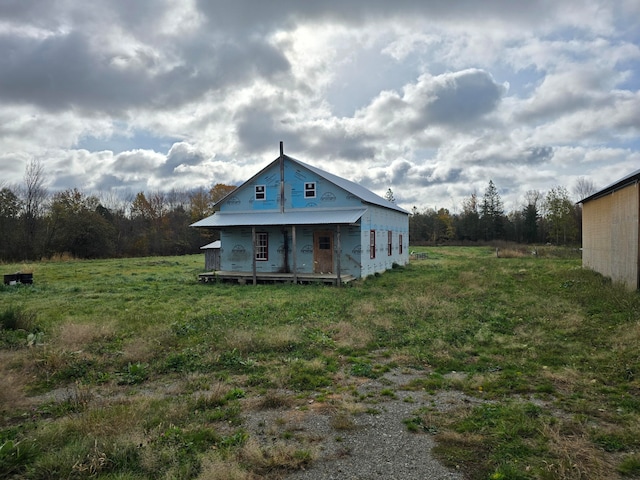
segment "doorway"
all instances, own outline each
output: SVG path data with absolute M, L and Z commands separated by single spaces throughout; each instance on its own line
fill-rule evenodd
M 333 273 L 334 266 L 333 265 L 333 240 L 334 236 L 332 231 L 316 231 L 314 234 L 314 273 Z

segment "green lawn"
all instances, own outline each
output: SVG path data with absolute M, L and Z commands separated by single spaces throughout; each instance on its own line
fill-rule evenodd
M 447 464 L 460 466 L 470 479 L 639 478 L 640 470 L 640 297 L 583 268 L 575 251 L 542 247 L 537 254 L 476 247 L 411 248 L 428 253 L 427 258 L 342 288 L 324 286 L 199 284 L 196 275 L 203 270 L 203 256 L 163 257 L 2 265 L 3 272 L 32 271 L 34 286 L 0 286 L 0 477 L 37 479 L 54 478 L 225 478 L 230 479 L 275 478 L 311 463 L 315 457 L 312 443 L 284 431 L 276 443 L 262 444 L 246 430 L 246 415 L 264 408 L 305 409 L 309 399 L 332 406 L 338 425 L 350 425 L 348 416 L 367 410 L 366 401 L 353 393 L 357 382 L 397 368 L 419 370 L 422 376 L 399 388 L 433 394 L 452 389 L 479 400 L 443 414 L 436 408 L 420 408 L 412 419 L 397 419 L 417 434 L 435 435 L 437 455 Z

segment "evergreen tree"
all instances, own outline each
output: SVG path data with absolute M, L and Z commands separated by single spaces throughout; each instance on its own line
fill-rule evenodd
M 389 188 L 386 193 L 384 198 L 388 201 L 392 203 L 395 203 L 395 198 L 391 188 Z
M 504 213 L 502 201 L 496 187 L 492 180 L 490 180 L 484 195 L 482 203 L 480 207 L 480 214 L 481 224 L 485 240 L 492 240 L 504 238 Z

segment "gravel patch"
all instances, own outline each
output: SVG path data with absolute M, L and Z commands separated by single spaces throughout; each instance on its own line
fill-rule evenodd
M 352 431 L 340 433 L 341 441 L 336 441 L 333 434 L 324 445 L 321 456 L 307 470 L 294 473 L 285 478 L 293 480 L 314 479 L 343 479 L 358 480 L 381 479 L 415 480 L 432 479 L 464 479 L 461 473 L 447 469 L 432 456 L 431 450 L 436 442 L 427 434 L 415 434 L 408 431 L 402 420 L 411 416 L 417 405 L 391 400 L 381 407 L 381 413 L 376 415 L 366 414 L 357 415 L 354 419 L 356 426 Z M 325 418 L 317 418 L 312 421 L 317 429 L 324 430 L 329 420 Z
M 426 392 L 404 391 L 397 388 L 415 378 L 423 376 L 424 372 L 399 370 L 388 373 L 379 379 L 368 381 L 359 386 L 358 391 L 372 402 L 362 402 L 367 411 L 348 414 L 350 425 L 345 428 L 337 428 L 334 422 L 337 412 L 325 403 L 309 401 L 309 407 L 295 412 L 287 411 L 267 411 L 248 419 L 248 429 L 262 441 L 276 440 L 274 433 L 283 429 L 295 432 L 299 439 L 316 452 L 316 459 L 306 469 L 294 472 L 282 477 L 288 480 L 386 480 L 465 479 L 461 471 L 447 468 L 430 453 L 435 444 L 433 437 L 427 433 L 410 433 L 402 420 L 413 418 L 420 407 L 428 407 L 445 411 L 463 404 L 467 405 L 481 401 L 457 392 L 442 392 L 432 396 Z

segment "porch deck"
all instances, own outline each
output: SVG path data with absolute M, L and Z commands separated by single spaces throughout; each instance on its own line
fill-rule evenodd
M 299 273 L 295 275 L 292 273 L 271 273 L 257 272 L 255 276 L 257 283 L 293 283 L 294 281 L 298 283 L 321 283 L 335 285 L 348 283 L 356 279 L 353 275 L 340 275 L 339 281 L 337 275 L 332 273 L 312 274 L 314 273 Z M 236 282 L 240 284 L 249 284 L 253 283 L 254 276 L 252 272 L 220 271 L 213 271 L 199 274 L 199 281 L 204 283 L 220 281 L 227 281 Z

